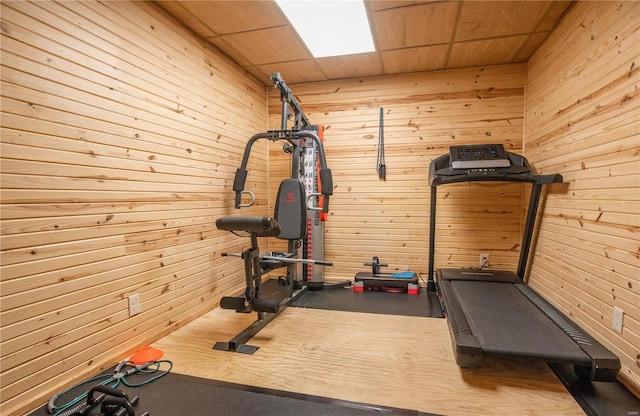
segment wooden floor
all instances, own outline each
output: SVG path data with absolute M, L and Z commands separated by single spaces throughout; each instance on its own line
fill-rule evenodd
M 346 400 L 448 415 L 584 415 L 583 411 L 545 364 L 533 362 L 516 363 L 485 359 L 482 369 L 462 370 L 455 364 L 446 322 L 442 319 L 332 311 L 289 307 L 248 343 L 261 348 L 253 355 L 212 350 L 215 341 L 227 341 L 255 320 L 255 314 L 237 314 L 233 311 L 216 309 L 153 344 L 164 351 L 166 359 L 172 360 L 174 372 L 217 380 Z

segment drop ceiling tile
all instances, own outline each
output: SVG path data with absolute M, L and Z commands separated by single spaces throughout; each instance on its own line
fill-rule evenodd
M 323 72 L 329 79 L 346 78 L 352 78 L 383 75 L 383 71 L 380 59 L 377 53 L 374 52 L 370 53 L 366 53 L 335 57 L 320 58 L 316 59 L 318 65 Z
M 553 29 L 557 24 L 561 18 L 574 3 L 570 1 L 561 1 L 557 0 L 555 1 L 549 1 L 550 5 L 545 14 L 540 20 L 536 28 L 537 31 L 549 31 Z
M 414 5 L 428 3 L 437 2 L 442 0 L 372 0 L 364 2 L 371 11 L 376 11 L 394 8 L 404 7 Z
M 433 70 L 445 68 L 447 55 L 449 49 L 449 45 L 430 46 L 385 51 L 381 52 L 384 70 L 385 74 L 395 74 Z
M 272 28 L 240 33 L 221 36 L 225 41 L 255 65 L 261 65 L 271 63 L 303 60 L 312 58 L 312 57 L 293 29 L 287 26 Z
M 533 54 L 542 44 L 549 34 L 549 32 L 540 32 L 529 35 L 529 37 L 513 57 L 513 62 L 523 62 L 528 60 Z
M 502 64 L 511 62 L 514 55 L 526 42 L 528 35 L 467 42 L 453 44 L 448 64 L 449 67 L 456 68 Z
M 287 62 L 261 65 L 258 67 L 260 71 L 266 74 L 270 74 L 274 72 L 279 72 L 287 84 L 292 84 L 317 81 L 323 81 L 328 79 L 319 68 L 314 60 L 310 59 L 301 61 Z
M 491 38 L 521 34 L 533 31 L 548 8 L 549 2 L 530 1 L 465 1 L 463 4 L 454 41 L 458 42 L 486 38 Z
M 161 6 L 168 12 L 180 20 L 183 24 L 187 26 L 203 37 L 212 37 L 218 35 L 215 31 L 196 15 L 193 14 L 190 10 L 186 8 L 178 1 L 167 1 L 161 3 Z
M 422 4 L 403 8 L 389 9 L 373 13 L 373 20 L 374 36 L 377 43 L 378 50 L 382 51 L 392 49 L 420 46 L 448 43 L 451 39 L 458 7 L 458 3 L 443 3 L 439 2 Z
M 269 1 L 227 1 L 218 0 L 214 1 L 181 1 L 179 2 L 184 8 L 188 10 L 201 21 L 205 23 L 219 34 L 228 34 L 267 28 L 272 27 L 286 25 L 288 22 L 275 2 Z

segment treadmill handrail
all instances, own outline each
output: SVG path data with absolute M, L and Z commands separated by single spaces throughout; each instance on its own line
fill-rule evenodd
M 455 170 L 450 167 L 450 154 L 446 154 L 432 160 L 429 167 L 429 183 L 431 188 L 430 207 L 429 252 L 428 279 L 428 290 L 435 290 L 434 273 L 436 209 L 437 199 L 437 187 L 441 185 L 464 182 L 483 181 L 501 181 L 527 183 L 532 183 L 531 195 L 523 235 L 517 271 L 518 276 L 523 280 L 528 260 L 529 251 L 535 223 L 542 186 L 546 184 L 557 183 L 562 183 L 563 177 L 559 174 L 538 175 L 525 157 L 511 152 L 505 152 L 512 165 L 508 168 L 478 169 Z

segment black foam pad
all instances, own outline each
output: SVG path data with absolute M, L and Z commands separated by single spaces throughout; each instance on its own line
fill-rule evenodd
M 220 307 L 223 309 L 231 309 L 235 310 L 239 312 L 244 310 L 246 307 L 245 302 L 245 298 L 241 297 L 222 297 L 220 301 Z
M 280 226 L 274 218 L 268 217 L 224 217 L 216 219 L 216 226 L 219 230 L 232 231 L 237 231 L 254 232 L 260 237 L 266 237 L 277 236 L 280 232 Z
M 274 299 L 254 299 L 251 305 L 253 310 L 259 312 L 277 313 L 279 309 L 279 303 Z

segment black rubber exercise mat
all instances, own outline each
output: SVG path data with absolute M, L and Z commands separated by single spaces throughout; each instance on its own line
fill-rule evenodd
M 357 292 L 347 286 L 346 288 L 335 288 L 305 292 L 296 298 L 290 305 L 297 307 L 353 312 L 374 313 L 395 315 L 443 318 L 443 313 L 435 293 L 428 292 L 423 287 L 418 294 L 397 293 L 381 291 L 371 291 Z
M 140 401 L 135 407 L 135 415 L 142 415 L 145 411 L 151 416 L 210 416 L 214 415 L 237 416 L 287 416 L 291 415 L 320 416 L 363 416 L 377 414 L 408 416 L 425 416 L 429 414 L 416 411 L 332 399 L 323 397 L 248 386 L 194 377 L 174 373 L 170 373 L 165 376 L 148 384 L 133 388 L 124 386 L 118 387 L 131 397 L 138 396 Z M 31 414 L 31 416 L 44 416 L 49 414 L 44 406 Z M 100 415 L 100 406 L 91 410 L 90 415 Z

